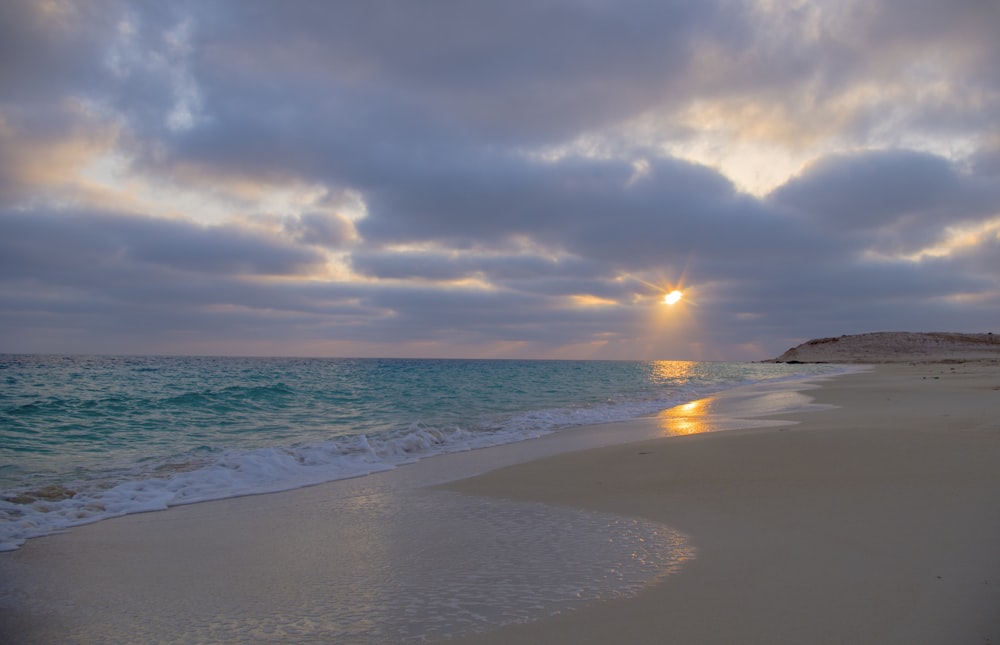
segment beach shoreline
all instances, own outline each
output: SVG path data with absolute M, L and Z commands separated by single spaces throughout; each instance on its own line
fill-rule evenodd
M 423 484 L 471 500 L 529 503 L 657 523 L 688 537 L 696 554 L 633 598 L 598 601 L 558 615 L 447 640 L 452 643 L 665 643 L 843 643 L 935 643 L 1000 641 L 1000 520 L 994 511 L 1000 504 L 1000 427 L 993 414 L 1000 403 L 1000 372 L 994 362 L 878 366 L 872 371 L 818 379 L 746 395 L 735 389 L 637 421 L 652 438 L 584 450 L 473 466 L 465 478 L 445 483 L 429 478 Z M 2 635 L 7 642 L 61 642 L 70 634 L 93 634 L 73 621 L 114 622 L 119 637 L 157 613 L 162 621 L 151 623 L 168 642 L 199 611 L 192 585 L 210 583 L 208 591 L 223 600 L 216 613 L 233 610 L 247 623 L 201 634 L 201 642 L 226 642 L 219 634 L 241 634 L 253 642 L 324 642 L 322 620 L 291 619 L 301 637 L 269 627 L 265 614 L 306 589 L 323 595 L 323 572 L 311 570 L 310 560 L 327 548 L 333 521 L 322 516 L 331 488 L 321 487 L 188 506 L 81 527 L 69 534 L 31 540 L 21 551 L 0 555 L 0 569 L 46 591 L 46 599 L 77 604 L 66 612 L 12 586 L 5 590 Z M 363 490 L 365 478 L 335 484 L 361 487 L 353 498 L 358 506 L 380 497 Z M 767 396 L 796 397 L 796 403 L 769 401 Z M 142 588 L 144 601 L 123 597 Z M 803 387 L 816 403 L 804 405 Z M 396 642 L 367 638 L 342 642 Z M 368 537 L 352 548 L 369 549 Z M 419 468 L 386 476 L 410 476 Z M 773 415 L 783 405 L 794 411 Z M 728 430 L 697 434 L 705 428 Z
M 993 361 L 879 365 L 871 371 L 828 379 L 809 393 L 825 410 L 788 415 L 796 425 L 693 435 L 561 456 L 512 467 L 450 485 L 466 493 L 601 509 L 662 521 L 690 536 L 700 555 L 677 573 L 634 599 L 598 605 L 581 612 L 457 641 L 463 643 L 805 643 L 987 643 L 1000 641 L 1000 487 L 1000 420 L 1000 368 Z

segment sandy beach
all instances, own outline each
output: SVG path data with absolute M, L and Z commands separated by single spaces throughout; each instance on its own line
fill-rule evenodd
M 824 380 L 807 394 L 826 408 L 780 416 L 782 424 L 678 436 L 732 425 L 732 416 L 752 416 L 760 398 L 726 394 L 676 408 L 640 422 L 663 437 L 551 456 L 426 489 L 410 525 L 401 525 L 391 504 L 371 493 L 343 496 L 367 516 L 385 514 L 386 522 L 343 533 L 343 506 L 331 509 L 327 486 L 188 506 L 80 527 L 67 534 L 32 540 L 17 552 L 0 554 L 0 640 L 9 643 L 119 642 L 394 642 L 390 639 L 324 637 L 324 623 L 342 603 L 332 595 L 329 577 L 344 574 L 338 557 L 385 564 L 384 576 L 411 561 L 413 553 L 395 553 L 386 528 L 408 533 L 475 507 L 516 523 L 524 506 L 504 507 L 504 503 L 543 503 L 567 512 L 555 522 L 583 522 L 574 532 L 589 532 L 583 511 L 666 526 L 684 537 L 683 556 L 665 564 L 671 570 L 630 598 L 600 601 L 550 617 L 449 640 L 453 643 L 764 643 L 979 644 L 1000 642 L 1000 368 L 994 361 L 877 365 L 873 370 Z M 383 601 L 373 596 L 364 600 L 370 608 Z M 280 614 L 282 630 L 270 619 Z
M 700 555 L 675 575 L 633 600 L 606 604 L 532 624 L 507 628 L 467 643 L 810 643 L 931 644 L 1000 642 L 1000 407 L 1000 370 L 996 364 L 879 365 L 874 371 L 837 378 L 810 393 L 816 401 L 839 407 L 793 416 L 797 425 L 681 437 L 569 455 L 509 468 L 454 485 L 462 491 L 607 510 L 660 520 L 690 535 Z

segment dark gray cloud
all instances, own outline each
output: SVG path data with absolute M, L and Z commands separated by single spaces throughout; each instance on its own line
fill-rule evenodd
M 766 3 L 698 1 L 254 3 L 194 0 L 168 3 L 5 3 L 0 10 L 0 334 L 0 351 L 250 351 L 254 353 L 357 352 L 545 355 L 566 347 L 592 347 L 599 357 L 748 357 L 739 346 L 774 354 L 806 337 L 886 329 L 986 329 L 1000 310 L 999 74 L 996 3 L 883 0 L 766 8 Z M 814 160 L 764 197 L 742 192 L 724 169 L 670 156 L 671 144 L 719 146 L 719 129 L 729 129 L 735 146 L 760 141 Z M 685 337 L 650 333 L 654 304 L 663 289 L 687 286 Z
M 313 212 L 300 215 L 285 222 L 285 230 L 298 241 L 302 243 L 333 248 L 339 248 L 347 245 L 354 240 L 356 234 L 352 223 L 344 217 L 336 214 L 318 213 Z
M 605 274 L 607 267 L 598 262 L 571 257 L 561 259 L 509 252 L 503 253 L 503 247 L 488 253 L 474 249 L 462 251 L 399 252 L 361 251 L 352 254 L 351 261 L 354 269 L 363 275 L 391 279 L 418 279 L 432 281 L 456 281 L 482 276 L 493 283 L 512 284 L 529 283 L 534 284 L 560 282 L 569 288 L 558 293 L 579 293 L 583 285 L 591 285 Z M 568 285 L 579 285 L 574 289 Z
M 942 157 L 905 150 L 887 150 L 824 158 L 771 194 L 770 202 L 780 209 L 788 209 L 799 217 L 811 219 L 821 229 L 839 236 L 853 236 L 856 251 L 873 250 L 890 253 L 913 253 L 943 240 L 949 228 L 996 217 L 1000 194 L 994 182 L 958 168 Z
M 0 266 L 5 277 L 24 278 L 49 274 L 71 280 L 83 279 L 86 275 L 106 271 L 129 273 L 141 267 L 154 267 L 175 273 L 179 278 L 206 275 L 249 275 L 266 276 L 299 275 L 324 264 L 324 257 L 313 250 L 233 226 L 203 226 L 191 222 L 87 212 L 35 213 L 29 216 L 21 213 L 4 213 L 0 218 Z
M 640 174 L 628 161 L 602 161 L 574 158 L 552 163 L 510 158 L 465 164 L 447 173 L 417 176 L 368 193 L 371 217 L 359 223 L 360 233 L 372 243 L 389 244 L 406 240 L 445 241 L 460 247 L 527 236 L 553 249 L 631 270 L 651 265 L 676 263 L 694 251 L 742 253 L 768 241 L 782 243 L 794 238 L 795 232 L 784 228 L 782 219 L 746 195 L 738 194 L 730 182 L 713 170 L 672 159 L 653 159 Z
M 176 163 L 194 163 L 265 177 L 305 176 L 334 185 L 371 186 L 419 172 L 443 171 L 495 146 L 509 149 L 559 143 L 586 131 L 622 123 L 656 105 L 682 102 L 679 84 L 691 72 L 689 62 L 694 50 L 704 42 L 723 43 L 747 28 L 735 7 L 683 0 L 672 2 L 585 3 L 559 2 L 512 4 L 504 2 L 466 3 L 258 3 L 239 12 L 222 3 L 180 4 L 191 14 L 191 54 L 182 63 L 199 95 L 200 126 L 171 132 L 163 127 L 176 81 L 154 66 L 134 65 L 113 93 L 133 126 L 145 134 L 131 142 L 135 162 L 162 170 Z M 156 44 L 164 38 L 152 32 L 147 38 L 163 59 L 179 56 Z
M 100 90 L 106 81 L 103 59 L 108 33 L 113 30 L 121 11 L 117 2 L 44 3 L 27 0 L 10 0 L 0 3 L 0 102 L 39 102 L 65 97 L 68 93 L 86 95 Z
M 955 198 L 961 195 L 957 174 L 947 160 L 933 155 L 908 151 L 890 150 L 844 156 L 827 157 L 814 164 L 803 174 L 775 191 L 772 197 L 777 204 L 824 222 L 831 228 L 867 231 L 897 225 L 908 217 L 929 218 L 954 204 Z
M 443 1 L 414 4 L 390 2 L 342 3 L 257 4 L 251 11 L 224 13 L 205 10 L 204 31 L 206 80 L 259 91 L 258 74 L 280 77 L 279 86 L 309 93 L 331 91 L 329 107 L 336 111 L 340 93 L 402 103 L 407 109 L 444 119 L 477 136 L 527 137 L 535 145 L 539 137 L 559 139 L 634 114 L 649 102 L 668 96 L 677 79 L 685 74 L 694 45 L 703 40 L 722 41 L 744 27 L 738 19 L 738 7 L 684 0 L 579 3 L 573 2 L 514 3 L 492 0 L 473 4 Z

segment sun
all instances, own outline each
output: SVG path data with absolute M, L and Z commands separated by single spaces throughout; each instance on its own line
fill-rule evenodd
M 674 290 L 664 296 L 663 302 L 668 305 L 673 305 L 680 301 L 683 295 L 682 291 Z

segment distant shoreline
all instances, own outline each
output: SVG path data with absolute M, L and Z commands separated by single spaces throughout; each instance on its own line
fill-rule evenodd
M 923 332 L 874 332 L 869 333 L 812 339 L 788 350 L 772 361 L 780 363 L 930 363 L 979 361 L 1000 362 L 1000 335 L 991 333 Z

